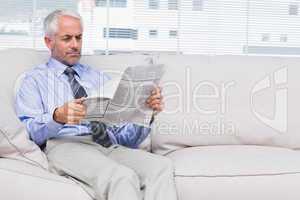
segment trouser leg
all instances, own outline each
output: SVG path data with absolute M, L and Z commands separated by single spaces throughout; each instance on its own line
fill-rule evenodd
M 131 149 L 120 146 L 118 148 L 114 149 L 108 156 L 112 159 L 134 170 L 138 175 L 140 179 L 141 186 L 143 187 L 144 196 L 144 200 L 177 200 L 177 195 L 174 180 L 174 173 L 173 166 L 172 162 L 168 158 L 150 153 L 141 150 Z
M 52 170 L 61 175 L 68 176 L 81 181 L 89 187 L 95 192 L 95 196 L 97 200 L 138 200 L 142 199 L 141 195 L 139 178 L 133 170 L 127 167 L 122 165 L 107 157 L 107 153 L 110 151 L 98 145 L 93 145 L 84 143 L 64 140 L 63 142 L 52 140 L 51 142 L 50 140 L 46 152 Z

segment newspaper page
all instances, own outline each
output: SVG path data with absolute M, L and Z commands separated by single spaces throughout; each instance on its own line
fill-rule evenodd
M 152 116 L 153 110 L 146 105 L 146 101 L 155 87 L 158 86 L 159 82 L 164 74 L 164 65 L 155 65 L 151 64 L 153 65 L 128 67 L 124 72 L 119 80 L 119 81 L 112 98 L 107 96 L 87 98 L 86 105 L 87 103 L 87 120 L 97 120 L 102 121 L 109 124 L 117 124 L 125 122 L 129 122 L 148 127 Z M 110 86 L 112 91 L 113 87 Z

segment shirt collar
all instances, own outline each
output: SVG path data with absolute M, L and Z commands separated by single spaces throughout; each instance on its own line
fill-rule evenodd
M 60 76 L 64 73 L 65 69 L 70 66 L 68 66 L 62 63 L 55 59 L 55 58 L 52 57 L 48 60 L 47 65 L 48 67 L 53 69 L 58 76 Z M 86 66 L 83 65 L 79 63 L 77 63 L 72 66 L 72 67 L 75 71 L 79 77 L 80 79 L 82 75 L 82 73 L 86 70 Z

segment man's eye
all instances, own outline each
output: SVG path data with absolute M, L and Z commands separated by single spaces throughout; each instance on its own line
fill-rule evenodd
M 76 36 L 76 40 L 81 40 L 82 38 L 82 36 Z
M 66 38 L 61 39 L 64 41 L 70 41 L 72 39 L 70 37 L 66 37 Z

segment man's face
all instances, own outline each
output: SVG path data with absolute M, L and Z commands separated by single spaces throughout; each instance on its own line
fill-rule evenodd
M 73 17 L 67 16 L 61 16 L 58 20 L 58 28 L 56 33 L 50 37 L 46 36 L 45 38 L 45 42 L 47 46 L 51 51 L 51 56 L 56 59 L 62 63 L 66 65 L 71 66 L 77 63 L 79 60 L 81 56 L 82 40 L 82 32 L 83 32 L 80 20 Z

